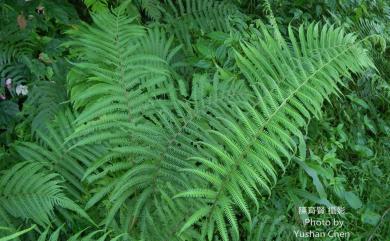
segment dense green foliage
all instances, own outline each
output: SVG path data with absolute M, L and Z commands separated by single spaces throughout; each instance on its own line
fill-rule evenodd
M 213 240 L 308 240 L 295 234 L 299 231 L 345 231 L 351 234 L 346 240 L 390 240 L 390 48 L 390 4 L 385 1 L 341 0 L 314 1 L 198 0 L 135 0 L 131 1 L 91 0 L 78 1 L 42 0 L 0 0 L 0 212 L 0 240 L 136 241 Z M 321 216 L 299 213 L 301 207 L 345 207 L 345 213 L 336 216 L 326 213 Z M 343 221 L 343 227 L 310 226 L 304 223 L 308 217 L 325 220 L 335 218 Z M 342 240 L 346 238 L 326 236 L 318 240 Z

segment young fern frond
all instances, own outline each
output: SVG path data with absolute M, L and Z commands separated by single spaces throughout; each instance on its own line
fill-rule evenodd
M 241 51 L 237 51 L 237 62 L 240 69 L 256 96 L 256 100 L 243 105 L 232 105 L 236 114 L 234 119 L 221 118 L 211 131 L 217 138 L 218 143 L 203 142 L 204 147 L 215 156 L 210 159 L 202 157 L 196 158 L 208 169 L 202 170 L 186 170 L 191 174 L 204 178 L 207 184 L 202 187 L 204 195 L 196 195 L 207 203 L 209 210 L 200 215 L 196 213 L 198 222 L 210 240 L 215 226 L 223 240 L 229 240 L 226 221 L 230 223 L 232 230 L 231 238 L 238 240 L 239 234 L 238 221 L 234 209 L 237 208 L 251 221 L 251 214 L 249 203 L 250 199 L 258 208 L 259 204 L 257 196 L 265 191 L 270 192 L 272 178 L 275 182 L 277 173 L 276 166 L 284 169 L 285 165 L 283 160 L 290 160 L 293 154 L 296 144 L 293 137 L 301 134 L 300 127 L 306 124 L 310 116 L 319 116 L 322 103 L 331 94 L 339 92 L 337 85 L 342 84 L 341 76 L 349 76 L 350 72 L 359 73 L 373 64 L 353 34 L 344 34 L 343 29 L 325 26 L 320 29 L 318 25 L 311 24 L 305 32 L 302 26 L 299 31 L 299 40 L 298 42 L 290 26 L 289 31 L 289 42 L 275 38 L 263 25 L 257 41 L 241 43 Z M 199 186 L 178 196 L 192 196 Z

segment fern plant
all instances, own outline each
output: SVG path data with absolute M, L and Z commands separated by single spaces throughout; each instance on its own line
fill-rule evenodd
M 251 217 L 248 200 L 252 200 L 256 207 L 260 205 L 256 198 L 258 194 L 263 195 L 264 191 L 269 192 L 272 184 L 271 179 L 275 181 L 277 173 L 276 166 L 284 169 L 283 159 L 290 160 L 294 152 L 295 144 L 293 137 L 302 135 L 299 128 L 304 126 L 312 115 L 319 116 L 321 105 L 328 95 L 339 91 L 337 84 L 343 83 L 339 75 L 348 76 L 350 71 L 359 72 L 370 66 L 370 61 L 364 49 L 355 42 L 355 36 L 349 34 L 345 35 L 341 29 L 335 29 L 326 25 L 320 30 L 318 25 L 311 24 L 305 33 L 302 25 L 299 30 L 299 43 L 290 27 L 289 35 L 292 47 L 291 49 L 285 40 L 276 38 L 271 35 L 265 26 L 261 26 L 261 32 L 254 32 L 260 38 L 253 43 L 242 43 L 242 53 L 237 52 L 237 61 L 240 68 L 256 97 L 255 101 L 241 106 L 233 105 L 236 115 L 233 120 L 221 116 L 217 125 L 213 126 L 211 132 L 215 135 L 217 143 L 202 142 L 209 152 L 214 154 L 214 158 L 196 157 L 206 168 L 202 170 L 185 170 L 204 179 L 207 185 L 201 188 L 197 187 L 181 193 L 176 197 L 197 197 L 205 200 L 207 205 L 196 211 L 184 226 L 200 221 L 203 226 L 204 233 L 211 239 L 214 227 L 218 230 L 223 240 L 229 240 L 227 221 L 232 227 L 231 234 L 236 241 L 239 237 L 239 231 L 237 219 L 233 207 L 237 207 L 250 221 Z
M 137 1 L 138 6 L 153 20 L 144 26 L 125 8 L 130 2 L 111 9 L 99 5 L 109 1 L 84 1 L 92 7 L 96 4 L 104 9 L 91 14 L 93 23 L 75 26 L 66 32 L 71 39 L 62 47 L 68 48 L 72 67 L 67 76 L 67 82 L 43 83 L 36 86 L 23 111 L 28 115 L 23 124 L 29 126 L 32 133 L 13 143 L 7 154 L 24 160 L 5 171 L 0 182 L 0 225 L 19 226 L 37 224 L 33 231 L 29 229 L 15 233 L 14 238 L 22 234 L 39 241 L 50 240 L 153 240 L 285 240 L 296 227 L 285 224 L 284 216 L 280 214 L 264 217 L 266 199 L 296 153 L 298 143 L 302 140 L 304 129 L 313 117 L 320 118 L 322 106 L 325 101 L 331 102 L 331 95 L 340 96 L 348 80 L 368 69 L 375 69 L 363 42 L 357 35 L 345 32 L 343 28 L 321 23 L 303 24 L 296 28 L 289 24 L 285 33 L 280 32 L 273 14 L 269 11 L 270 26 L 258 19 L 247 25 L 250 16 L 244 15 L 237 5 L 223 1 Z M 208 54 L 200 45 L 210 36 L 223 36 L 219 43 L 224 47 L 228 56 L 210 60 L 210 68 L 201 70 L 190 64 L 199 57 L 193 51 L 194 43 L 199 43 L 196 50 Z M 219 61 L 228 63 L 219 67 Z M 76 212 L 82 219 L 74 217 Z
M 128 227 L 145 238 L 152 235 L 151 226 L 171 219 L 171 235 L 161 238 L 190 237 L 195 230 L 190 228 L 194 225 L 200 225 L 200 237 L 213 238 L 216 229 L 223 240 L 238 240 L 240 236 L 237 212 L 241 213 L 250 221 L 254 211 L 261 207 L 257 197 L 271 192 L 272 186 L 277 180 L 278 168 L 284 170 L 286 161 L 292 158 L 296 144 L 293 136 L 300 136 L 302 128 L 313 115 L 319 117 L 322 103 L 331 94 L 340 94 L 339 85 L 343 85 L 342 76 L 349 77 L 351 73 L 358 73 L 373 65 L 355 35 L 344 33 L 342 29 L 326 25 L 312 24 L 306 28 L 301 25 L 297 38 L 291 26 L 289 30 L 289 39 L 284 39 L 279 32 L 274 35 L 261 23 L 259 29 L 252 30 L 247 41 L 242 41 L 240 49 L 236 49 L 237 66 L 245 79 L 235 81 L 234 86 L 241 85 L 245 89 L 233 87 L 240 92 L 238 99 L 218 97 L 215 105 L 206 100 L 216 96 L 201 88 L 201 94 L 193 88 L 193 99 L 185 100 L 170 98 L 171 105 L 157 104 L 166 98 L 157 95 L 149 101 L 163 110 L 157 115 L 153 114 L 156 109 L 146 112 L 132 112 L 123 103 L 123 115 L 113 108 L 121 99 L 123 89 L 115 93 L 111 86 L 118 85 L 111 80 L 120 65 L 114 46 L 110 47 L 108 39 L 104 43 L 107 49 L 96 49 L 92 52 L 87 48 L 80 53 L 94 60 L 95 66 L 88 64 L 82 74 L 91 73 L 92 77 L 86 78 L 101 86 L 87 90 L 82 87 L 75 89 L 73 97 L 77 108 L 95 99 L 91 106 L 85 105 L 77 123 L 86 123 L 71 136 L 80 138 L 79 145 L 93 142 L 109 141 L 113 146 L 109 155 L 99 160 L 87 171 L 86 178 L 93 182 L 109 177 L 110 184 L 101 186 L 89 203 L 88 208 L 104 199 L 107 194 L 112 205 L 108 206 L 109 212 L 104 222 L 107 227 L 119 217 L 124 215 L 121 227 Z M 88 30 L 95 33 L 110 23 L 115 19 L 121 20 L 124 16 L 115 12 L 114 15 L 104 15 L 106 22 L 96 18 L 97 29 Z M 211 86 L 218 91 L 218 96 L 229 96 L 230 84 L 217 82 Z M 98 40 L 94 35 L 82 36 L 79 41 L 84 42 L 91 38 Z M 97 59 L 103 50 L 108 59 L 102 62 Z M 153 75 L 145 75 L 145 80 L 153 84 Z M 120 130 L 120 138 L 116 137 L 112 129 Z M 129 86 L 128 91 L 139 91 L 138 87 Z M 167 92 L 173 91 L 172 85 L 167 85 Z M 123 22 L 117 26 L 126 26 L 130 22 Z M 135 206 L 131 211 L 121 208 Z M 130 55 L 126 59 L 139 61 Z M 125 72 L 125 81 L 131 81 Z M 113 93 L 115 97 L 110 99 L 107 95 Z M 80 135 L 82 129 L 88 136 Z M 139 116 L 135 121 L 130 116 Z M 115 38 L 111 36 L 111 42 L 115 43 Z M 112 67 L 104 70 L 107 64 Z M 165 91 L 163 84 L 159 89 Z M 153 93 L 154 88 L 147 90 Z M 192 204 L 183 206 L 187 202 Z

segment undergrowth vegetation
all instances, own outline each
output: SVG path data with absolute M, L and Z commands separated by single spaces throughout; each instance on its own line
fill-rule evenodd
M 20 1 L 0 0 L 0 240 L 79 241 L 101 241 L 248 240 L 312 240 L 297 233 L 327 233 L 318 240 L 390 240 L 390 58 L 390 5 L 385 1 L 334 1 L 176 0 L 88 0 L 80 1 L 40 0 Z M 326 208 L 342 208 L 343 212 L 336 215 L 326 212 L 319 215 L 301 212 L 303 207 Z M 340 221 L 343 226 L 307 225 L 309 219 Z M 348 237 L 336 237 L 331 233 L 349 233 Z

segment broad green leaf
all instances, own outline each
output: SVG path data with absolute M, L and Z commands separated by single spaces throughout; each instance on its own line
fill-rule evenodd
M 362 203 L 358 196 L 356 195 L 352 192 L 349 191 L 344 193 L 344 197 L 345 199 L 348 203 L 353 209 L 358 209 L 362 207 Z
M 381 217 L 379 214 L 372 211 L 368 209 L 362 214 L 361 218 L 362 222 L 367 224 L 374 225 L 372 226 L 377 225 Z

